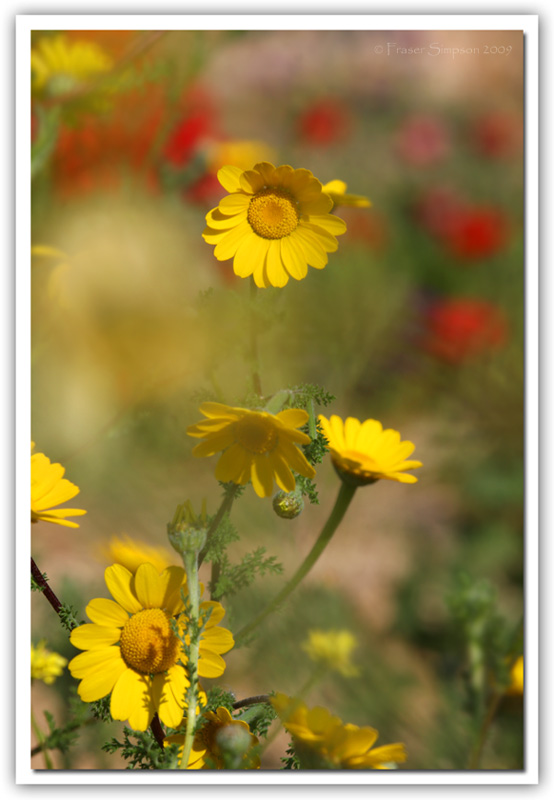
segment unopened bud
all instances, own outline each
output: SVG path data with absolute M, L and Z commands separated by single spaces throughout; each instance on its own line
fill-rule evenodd
M 207 536 L 207 524 L 205 504 L 204 503 L 201 515 L 195 515 L 195 514 L 189 501 L 177 507 L 172 523 L 168 523 L 167 530 L 170 543 L 175 550 L 182 555 L 200 552 L 205 544 Z
M 287 519 L 293 519 L 300 515 L 304 507 L 304 502 L 301 491 L 297 490 L 287 493 L 281 490 L 273 497 L 273 508 L 275 512 L 279 517 Z
M 230 724 L 219 728 L 215 735 L 215 743 L 223 758 L 226 762 L 235 766 L 239 764 L 251 746 L 252 742 L 252 737 L 246 725 Z

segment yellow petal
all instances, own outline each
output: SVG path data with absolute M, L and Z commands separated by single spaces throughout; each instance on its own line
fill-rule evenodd
M 105 696 L 111 691 L 127 668 L 122 659 L 118 660 L 115 659 L 105 664 L 102 669 L 98 669 L 88 675 L 82 679 L 78 687 L 78 694 L 84 702 L 93 702 L 100 699 Z
M 273 492 L 273 472 L 269 458 L 265 456 L 254 456 L 253 461 L 251 475 L 252 486 L 259 497 L 269 497 Z
M 133 580 L 132 587 L 142 608 L 161 608 L 164 594 L 164 587 L 159 578 L 159 574 L 155 567 L 149 563 L 143 563 L 138 567 Z
M 291 277 L 300 280 L 306 277 L 308 265 L 299 241 L 290 236 L 281 239 L 281 257 L 285 268 Z
M 123 566 L 119 564 L 115 564 L 105 570 L 105 579 L 108 589 L 115 601 L 131 614 L 137 613 L 142 607 L 131 588 L 132 584 L 133 574 Z
M 218 207 L 210 211 L 206 216 L 206 221 L 209 228 L 219 232 L 224 230 L 228 230 L 247 219 L 247 214 L 246 210 L 232 216 L 222 214 Z
M 136 730 L 143 731 L 147 729 L 154 714 L 155 710 L 152 700 L 151 679 L 134 671 L 128 667 L 119 677 L 112 691 L 110 707 L 111 714 L 113 719 L 123 721 L 128 721 L 130 727 Z
M 164 609 L 170 616 L 174 616 L 178 613 L 183 610 L 184 606 L 181 596 L 181 589 L 184 588 L 186 593 L 186 574 L 183 568 L 176 566 L 170 566 L 163 571 L 159 579 L 162 587 L 162 602 L 160 607 Z
M 86 608 L 86 613 L 93 623 L 101 626 L 114 627 L 122 627 L 129 618 L 128 614 L 122 607 L 112 600 L 104 598 L 97 598 L 90 601 Z
M 68 667 L 72 676 L 77 679 L 81 679 L 98 671 L 102 672 L 107 668 L 115 668 L 116 662 L 123 665 L 123 669 L 127 668 L 121 656 L 120 646 L 111 646 L 105 648 L 83 652 L 76 656 L 69 662 Z
M 281 249 L 279 240 L 274 240 L 270 242 L 266 257 L 266 271 L 269 282 L 274 286 L 279 288 L 285 286 L 289 280 L 289 276 L 283 265 L 281 258 Z
M 250 197 L 242 192 L 239 192 L 227 195 L 219 202 L 218 209 L 223 215 L 232 216 L 246 211 L 250 202 Z
M 289 428 L 297 428 L 306 424 L 309 419 L 309 415 L 304 409 L 287 409 L 276 414 L 277 419 Z
M 225 451 L 220 458 L 216 467 L 215 474 L 216 479 L 223 482 L 228 482 L 230 481 L 237 482 L 242 473 L 251 462 L 250 454 L 237 444 L 234 444 Z
M 248 222 L 242 222 L 230 231 L 226 233 L 216 246 L 214 252 L 214 256 L 219 260 L 226 260 L 233 257 L 246 236 L 249 240 L 253 240 L 257 238 L 253 232 Z
M 85 624 L 73 629 L 70 635 L 70 642 L 79 649 L 88 650 L 103 648 L 113 645 L 119 641 L 121 633 L 120 628 L 114 627 L 102 626 L 94 624 Z
M 224 166 L 217 172 L 217 177 L 221 185 L 229 192 L 237 192 L 240 188 L 240 175 L 242 174 L 242 170 L 235 166 Z

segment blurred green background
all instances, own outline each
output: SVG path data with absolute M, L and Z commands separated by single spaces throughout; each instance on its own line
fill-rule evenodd
M 66 466 L 66 476 L 82 489 L 75 505 L 88 510 L 77 531 L 40 524 L 33 527 L 32 553 L 60 597 L 81 612 L 90 598 L 105 594 L 101 548 L 115 534 L 165 546 L 165 528 L 178 502 L 207 498 L 210 514 L 219 506 L 220 490 L 212 475 L 216 459 L 193 460 L 186 427 L 199 419 L 198 402 L 218 389 L 233 404 L 250 391 L 245 313 L 250 288 L 201 238 L 206 213 L 224 193 L 214 175 L 225 162 L 248 168 L 259 159 L 309 168 L 322 183 L 341 178 L 351 192 L 371 198 L 372 208 L 336 208 L 349 227 L 324 271 L 309 270 L 306 280 L 258 292 L 263 324 L 259 344 L 263 393 L 305 382 L 318 383 L 337 398 L 327 412 L 379 420 L 416 444 L 415 457 L 424 462 L 415 486 L 382 481 L 358 492 L 341 527 L 308 578 L 250 647 L 230 652 L 220 685 L 243 697 L 273 690 L 295 693 L 311 671 L 301 646 L 311 628 L 349 628 L 358 638 L 359 679 L 330 677 L 308 697 L 350 722 L 378 728 L 381 742 L 404 741 L 409 755 L 405 769 L 465 769 L 473 738 L 464 685 L 466 663 L 462 636 L 446 600 L 462 570 L 496 590 L 499 613 L 515 627 L 523 608 L 523 34 L 493 31 L 211 31 L 207 32 L 35 31 L 33 35 L 32 346 L 32 431 L 37 450 Z M 262 544 L 282 562 L 289 576 L 310 548 L 333 505 L 339 481 L 327 459 L 317 474 L 320 505 L 307 506 L 298 520 L 282 520 L 249 487 L 232 514 L 242 538 L 232 549 L 234 559 Z M 482 758 L 485 769 L 523 768 L 523 698 L 507 697 L 501 703 Z M 118 722 L 110 728 L 89 726 L 69 756 L 53 755 L 57 768 L 121 769 L 122 761 L 100 752 L 100 744 L 122 729 Z M 271 576 L 225 603 L 228 626 L 236 632 L 284 581 Z M 70 659 L 75 653 L 43 598 L 33 594 L 33 635 Z M 44 706 L 63 721 L 73 679 L 67 674 L 52 686 L 33 687 L 38 719 Z M 265 755 L 263 768 L 278 769 L 288 740 L 282 734 Z

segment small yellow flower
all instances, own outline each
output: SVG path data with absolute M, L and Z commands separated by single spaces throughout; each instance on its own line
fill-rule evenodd
M 507 694 L 512 695 L 523 695 L 524 691 L 524 663 L 523 656 L 520 656 L 512 667 L 510 674 L 511 683 L 507 690 Z
M 418 478 L 404 471 L 421 467 L 422 462 L 414 460 L 404 460 L 415 450 L 415 445 L 409 441 L 401 441 L 400 433 L 392 429 L 383 430 L 382 423 L 370 418 L 362 423 L 351 416 L 344 421 L 334 414 L 329 420 L 320 414 L 319 419 L 325 436 L 328 440 L 333 464 L 337 472 L 343 481 L 359 486 L 372 483 L 379 479 L 385 479 L 408 483 L 416 483 Z
M 258 753 L 251 750 L 259 744 L 257 737 L 251 733 L 248 724 L 241 720 L 233 718 L 227 708 L 220 707 L 214 712 L 208 712 L 204 714 L 205 722 L 195 735 L 187 769 L 225 769 L 225 764 L 220 741 L 221 731 L 232 734 L 242 731 L 249 735 L 246 744 L 247 749 L 241 759 L 243 768 L 252 769 L 260 769 L 260 759 Z M 184 744 L 184 734 L 175 734 L 165 738 L 164 744 L 170 744 L 175 743 L 181 745 L 179 753 L 181 758 Z
M 274 160 L 275 156 L 274 150 L 263 142 L 254 140 L 229 140 L 210 143 L 207 147 L 206 155 L 208 168 L 212 173 L 216 173 L 227 165 L 237 167 L 242 170 L 247 170 L 255 163 Z
M 36 523 L 40 520 L 76 528 L 80 526 L 66 517 L 86 514 L 86 510 L 54 507 L 75 497 L 80 491 L 78 487 L 63 477 L 65 470 L 59 463 L 53 463 L 42 453 L 31 454 L 31 521 Z M 31 442 L 31 452 L 34 448 L 34 442 Z
M 226 166 L 218 172 L 218 180 L 229 193 L 206 216 L 207 226 L 202 235 L 206 242 L 215 246 L 214 255 L 220 261 L 234 259 L 233 265 L 236 276 L 245 278 L 252 275 L 257 286 L 264 288 L 269 286 L 284 287 L 291 277 L 299 281 L 307 276 L 308 265 L 318 269 L 325 268 L 329 253 L 338 249 L 337 236 L 345 232 L 346 226 L 342 220 L 330 214 L 333 204 L 331 198 L 323 192 L 322 185 L 308 169 L 294 169 L 286 164 L 275 168 L 270 162 L 260 162 L 247 172 L 233 166 Z
M 358 670 L 351 662 L 351 655 L 358 642 L 351 632 L 346 630 L 330 631 L 311 630 L 309 634 L 308 642 L 304 643 L 303 648 L 314 662 L 322 664 L 346 677 L 352 677 L 358 674 Z
M 359 195 L 349 194 L 346 192 L 347 188 L 347 184 L 340 180 L 333 180 L 323 185 L 323 191 L 330 196 L 335 207 L 342 206 L 363 208 L 366 207 L 371 207 L 372 203 L 367 197 Z
M 100 551 L 102 558 L 110 563 L 120 564 L 134 574 L 142 563 L 150 562 L 160 573 L 176 561 L 169 549 L 158 546 L 154 547 L 142 541 L 134 539 L 128 536 L 115 536 L 102 546 Z
M 181 641 L 174 633 L 172 619 L 177 625 L 181 636 L 187 636 L 187 619 L 180 590 L 186 585 L 186 570 L 172 565 L 160 574 L 151 563 L 140 564 L 134 575 L 122 565 L 116 564 L 106 569 L 105 578 L 107 586 L 114 599 L 96 598 L 88 604 L 86 611 L 93 624 L 80 625 L 71 632 L 70 641 L 76 648 L 86 651 L 74 657 L 68 666 L 72 676 L 81 680 L 77 691 L 84 702 L 93 702 L 111 693 L 110 711 L 114 720 L 127 720 L 134 730 L 146 730 L 156 712 L 164 724 L 177 728 L 183 716 L 185 691 L 189 684 L 186 668 L 187 659 Z M 218 602 L 209 601 L 200 604 L 201 620 L 205 622 L 200 641 L 198 669 L 199 677 L 217 678 L 225 671 L 225 663 L 221 655 L 233 648 L 234 642 L 231 632 L 217 625 L 226 613 Z M 202 692 L 200 701 L 205 705 L 205 696 Z
M 63 93 L 71 90 L 103 73 L 108 72 L 113 66 L 112 60 L 97 44 L 90 42 L 69 42 L 64 34 L 53 36 L 43 36 L 31 52 L 32 88 L 34 92 L 54 94 Z
M 66 658 L 54 652 L 48 650 L 45 646 L 45 641 L 41 640 L 37 646 L 31 644 L 31 678 L 40 680 L 47 684 L 52 684 L 56 678 L 62 675 L 63 669 L 68 663 Z
M 279 693 L 272 698 L 272 703 L 286 730 L 292 735 L 295 748 L 301 762 L 305 762 L 311 768 L 323 767 L 347 769 L 388 769 L 391 763 L 403 763 L 406 759 L 405 745 L 398 743 L 372 748 L 378 737 L 378 732 L 370 727 L 359 727 L 349 723 L 345 724 L 337 717 L 331 715 L 325 708 L 317 707 L 309 709 L 300 701 Z
M 296 429 L 306 424 L 309 418 L 306 411 L 299 409 L 287 409 L 275 415 L 265 412 L 233 407 L 213 402 L 204 402 L 199 409 L 208 418 L 186 429 L 189 436 L 205 439 L 191 451 L 198 457 L 207 457 L 224 450 L 215 469 L 215 477 L 220 481 L 244 485 L 251 481 L 256 494 L 260 497 L 270 496 L 274 488 L 274 480 L 283 491 L 292 492 L 297 484 L 291 469 L 308 478 L 315 477 L 315 471 L 297 446 L 310 443 L 310 437 Z

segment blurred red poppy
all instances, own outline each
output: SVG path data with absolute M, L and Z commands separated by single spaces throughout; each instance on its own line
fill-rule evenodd
M 302 112 L 297 121 L 298 132 L 301 139 L 306 143 L 318 146 L 328 146 L 342 141 L 349 135 L 351 128 L 351 122 L 350 113 L 343 103 L 331 98 L 319 100 Z
M 455 255 L 463 259 L 474 260 L 491 257 L 501 251 L 506 244 L 508 236 L 508 224 L 504 214 L 497 209 L 486 207 L 467 207 L 463 209 L 459 209 L 449 230 L 444 233 L 444 241 L 450 251 Z
M 486 301 L 478 299 L 453 298 L 435 302 L 428 310 L 426 314 L 423 346 L 426 351 L 444 361 L 457 364 L 474 357 L 500 349 L 506 343 L 508 336 L 508 326 L 504 314 L 494 305 Z
M 523 144 L 523 120 L 521 116 L 506 112 L 492 112 L 482 116 L 474 123 L 472 137 L 475 147 L 483 156 L 491 158 L 508 158 L 521 152 Z

